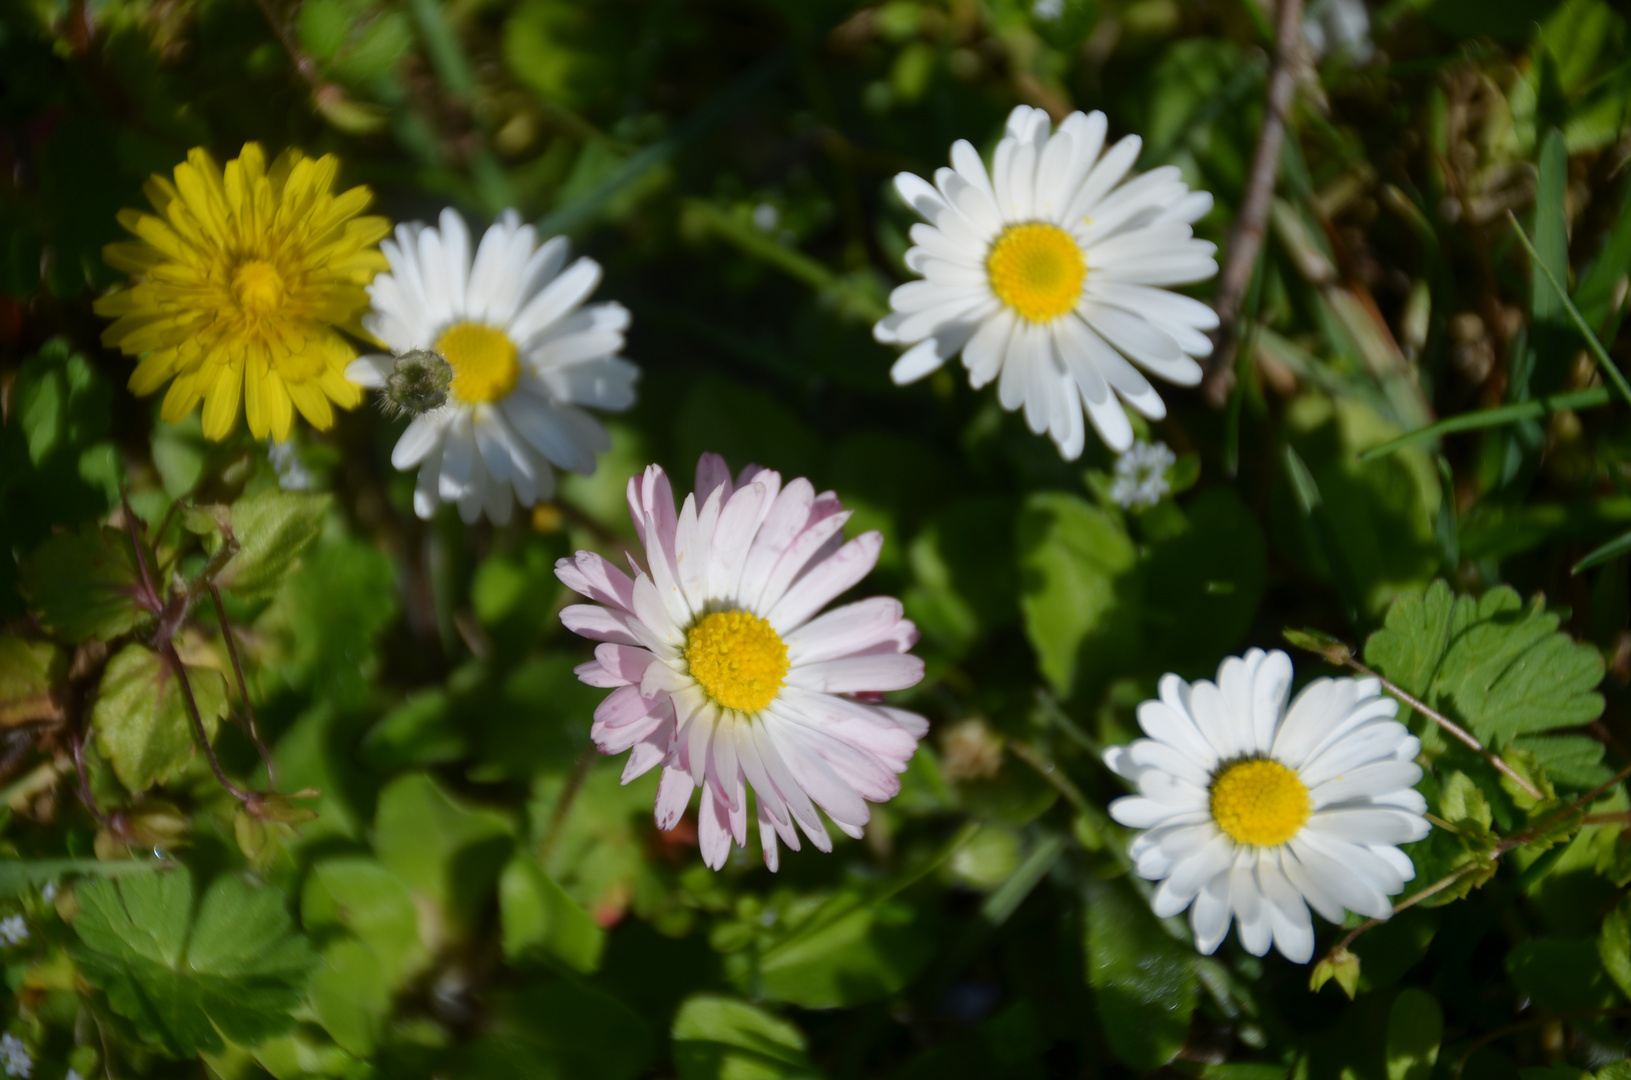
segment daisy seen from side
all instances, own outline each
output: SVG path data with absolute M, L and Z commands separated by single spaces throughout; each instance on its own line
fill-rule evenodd
M 444 208 L 437 228 L 419 223 L 402 224 L 382 246 L 390 267 L 369 286 L 372 308 L 362 324 L 395 355 L 367 354 L 351 364 L 345 374 L 360 385 L 387 391 L 387 397 L 416 414 L 394 448 L 391 461 L 398 470 L 419 469 L 413 507 L 427 520 L 442 502 L 456 503 L 462 520 L 471 524 L 484 513 L 495 524 L 507 523 L 517 502 L 526 507 L 553 498 L 557 469 L 588 474 L 594 470 L 596 455 L 610 448 L 609 434 L 587 408 L 618 412 L 632 405 L 638 368 L 620 355 L 630 314 L 618 303 L 584 304 L 601 279 L 600 265 L 585 256 L 568 263 L 569 243 L 564 236 L 539 244 L 534 228 L 509 209 L 486 232 L 472 255 L 471 236 L 458 212 Z M 410 393 L 411 405 L 389 384 L 406 365 L 447 365 L 438 394 Z
M 1106 751 L 1106 765 L 1136 785 L 1140 793 L 1115 800 L 1109 810 L 1115 821 L 1140 831 L 1129 850 L 1139 876 L 1160 882 L 1151 903 L 1162 918 L 1187 910 L 1200 952 L 1212 954 L 1236 919 L 1242 943 L 1252 954 L 1264 955 L 1272 944 L 1289 959 L 1303 964 L 1311 958 L 1314 941 L 1309 906 L 1330 922 L 1341 923 L 1345 910 L 1380 920 L 1392 914 L 1389 899 L 1415 877 L 1414 864 L 1396 845 L 1422 839 L 1429 831 L 1424 797 L 1412 787 L 1423 775 L 1415 760 L 1421 745 L 1395 717 L 1398 705 L 1374 678 L 1319 678 L 1287 704 L 1293 671 L 1286 653 L 1254 649 L 1220 664 L 1216 681 L 1188 683 L 1172 673 L 1161 678 L 1158 698 L 1139 705 L 1137 722 L 1148 737 Z
M 165 422 L 177 423 L 202 402 L 204 435 L 220 441 L 234 429 L 242 402 L 253 436 L 286 441 L 295 409 L 319 430 L 333 425 L 333 406 L 355 408 L 363 394 L 343 376 L 357 349 L 338 331 L 357 329 L 355 319 L 368 302 L 365 287 L 386 262 L 375 244 L 390 230 L 387 219 L 360 215 L 373 198 L 366 186 L 333 192 L 339 162 L 332 154 L 315 159 L 289 149 L 268 166 L 261 146 L 250 142 L 223 170 L 204 149 L 193 149 L 171 179 L 155 174 L 144 189 L 156 213 L 122 210 L 118 220 L 138 241 L 109 244 L 103 253 L 108 264 L 135 276 L 135 284 L 97 299 L 95 312 L 115 320 L 103 334 L 103 343 L 141 358 L 129 381 L 130 390 L 145 397 L 169 382 L 161 413 Z
M 783 483 L 778 473 L 749 465 L 733 481 L 722 458 L 706 453 L 697 465 L 695 490 L 676 511 L 670 478 L 656 465 L 628 482 L 628 503 L 645 558 L 630 558 L 633 577 L 600 556 L 582 551 L 557 563 L 556 574 L 568 587 L 595 602 L 564 608 L 561 619 L 570 630 L 602 643 L 576 673 L 584 683 L 613 690 L 595 711 L 592 737 L 603 754 L 629 752 L 624 783 L 662 765 L 655 810 L 658 828 L 672 829 L 699 788 L 699 843 L 705 863 L 718 870 L 734 843 L 746 847 L 750 790 L 766 865 L 779 867 L 779 841 L 797 852 L 802 832 L 820 851 L 832 850 L 818 807 L 842 832 L 859 839 L 871 813 L 866 803 L 890 800 L 928 724 L 921 716 L 881 703 L 880 692 L 909 688 L 922 679 L 923 661 L 908 653 L 919 634 L 894 597 L 873 597 L 822 612 L 827 604 L 859 582 L 876 564 L 883 538 L 875 531 L 844 540 L 841 529 L 850 515 L 832 492 L 818 493 L 806 478 Z
M 960 353 L 975 389 L 996 381 L 999 402 L 1007 410 L 1021 410 L 1033 433 L 1048 433 L 1066 459 L 1078 458 L 1085 446 L 1084 414 L 1107 446 L 1119 452 L 1129 448 L 1134 436 L 1122 402 L 1153 420 L 1165 417 L 1165 404 L 1145 373 L 1179 385 L 1194 386 L 1203 374 L 1196 359 L 1212 351 L 1204 332 L 1219 325 L 1212 308 L 1166 287 L 1201 281 L 1216 274 L 1215 244 L 1194 237 L 1191 226 L 1213 206 L 1209 193 L 1191 192 L 1175 166 L 1162 166 L 1125 182 L 1142 142 L 1129 135 L 1105 150 L 1107 122 L 1103 113 L 1072 113 L 1055 131 L 1045 111 L 1019 105 L 1010 115 L 989 172 L 971 143 L 961 139 L 951 147 L 951 168 L 937 169 L 933 184 L 909 172 L 895 177 L 897 192 L 926 222 L 913 225 L 906 266 L 923 277 L 896 288 L 889 299 L 893 310 L 873 328 L 877 341 L 908 346 L 890 372 L 896 384 L 913 383 Z

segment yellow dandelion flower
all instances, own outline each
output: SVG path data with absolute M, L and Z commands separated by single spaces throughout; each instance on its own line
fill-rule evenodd
M 365 186 L 332 193 L 339 162 L 331 154 L 315 159 L 287 150 L 267 169 L 262 147 L 251 142 L 222 170 L 204 149 L 193 149 L 171 180 L 155 174 L 144 189 L 157 214 L 123 209 L 118 220 L 139 241 L 109 244 L 103 254 L 109 265 L 135 275 L 134 285 L 99 299 L 94 310 L 116 320 L 103 334 L 103 343 L 142 357 L 129 381 L 130 390 L 145 397 L 170 382 L 161 413 L 165 422 L 178 422 L 203 401 L 203 430 L 210 439 L 222 439 L 235 427 L 242 395 L 252 435 L 284 442 L 290 432 L 293 405 L 313 426 L 324 430 L 333 424 L 332 404 L 351 409 L 361 402 L 364 391 L 343 376 L 357 350 L 336 328 L 362 333 L 357 318 L 368 303 L 366 285 L 388 264 L 376 245 L 391 227 L 384 217 L 358 217 L 373 197 Z

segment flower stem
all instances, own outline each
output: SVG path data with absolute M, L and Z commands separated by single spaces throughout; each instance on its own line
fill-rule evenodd
M 244 709 L 246 731 L 257 750 L 267 771 L 268 787 L 276 788 L 275 768 L 272 757 L 260 734 L 233 634 L 219 590 L 211 579 L 207 586 L 216 610 L 227 649 L 230 657 Z

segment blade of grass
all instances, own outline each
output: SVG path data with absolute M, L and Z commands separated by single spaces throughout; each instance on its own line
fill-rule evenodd
M 1631 530 L 1600 546 L 1579 560 L 1571 569 L 1571 574 L 1577 574 L 1631 552 Z
M 1508 216 L 1521 243 L 1529 254 L 1535 265 L 1544 275 L 1559 298 L 1564 309 L 1586 340 L 1588 348 L 1604 374 L 1613 384 L 1626 403 L 1631 403 L 1631 384 L 1613 362 L 1603 345 L 1567 294 L 1562 284 L 1540 259 L 1533 244 L 1512 212 L 1508 210 Z
M 1413 431 L 1360 453 L 1359 460 L 1364 463 L 1393 453 L 1406 447 L 1438 438 L 1442 435 L 1501 426 L 1522 420 L 1538 418 L 1557 411 L 1595 408 L 1610 404 L 1616 397 L 1606 386 L 1586 390 L 1563 393 L 1453 417 Z
M 1284 451 L 1286 469 L 1299 507 L 1309 523 L 1316 544 L 1322 552 L 1329 567 L 1333 584 L 1350 625 L 1358 628 L 1362 609 L 1358 585 L 1339 542 L 1336 527 L 1324 505 L 1318 486 L 1310 470 L 1293 448 L 1288 444 Z

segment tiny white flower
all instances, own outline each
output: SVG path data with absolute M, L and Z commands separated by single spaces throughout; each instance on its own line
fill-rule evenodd
M 1176 166 L 1162 166 L 1123 183 L 1138 156 L 1142 141 L 1131 135 L 1105 149 L 1106 116 L 1074 112 L 1053 132 L 1047 113 L 1022 105 L 1012 112 L 989 171 L 969 141 L 959 140 L 951 147 L 951 167 L 936 171 L 933 184 L 906 172 L 894 179 L 899 195 L 927 221 L 913 226 L 905 265 L 924 278 L 901 285 L 890 296 L 891 311 L 873 327 L 877 341 L 908 346 L 890 371 L 896 384 L 913 383 L 960 353 L 975 389 L 994 381 L 1002 407 L 1022 411 L 1033 433 L 1048 433 L 1068 461 L 1080 457 L 1086 441 L 1084 413 L 1106 445 L 1120 452 L 1134 439 L 1123 403 L 1154 420 L 1166 416 L 1165 404 L 1144 373 L 1187 387 L 1203 377 L 1197 359 L 1212 351 L 1205 332 L 1219 325 L 1212 308 L 1166 287 L 1203 280 L 1217 273 L 1214 244 L 1195 238 L 1191 226 L 1213 206 L 1210 194 L 1190 191 Z
M 0 1036 L 0 1069 L 4 1070 L 6 1076 L 26 1079 L 32 1076 L 34 1062 L 23 1041 L 8 1033 Z
M 453 369 L 445 402 L 414 417 L 393 451 L 392 464 L 401 471 L 419 469 L 413 507 L 427 520 L 442 501 L 456 503 L 462 520 L 471 524 L 484 513 L 495 524 L 508 523 L 516 503 L 527 507 L 554 497 L 556 469 L 588 474 L 595 468 L 595 455 L 611 448 L 607 431 L 586 409 L 621 411 L 632 405 L 638 369 L 620 355 L 630 313 L 617 303 L 584 304 L 601 279 L 600 265 L 585 256 L 568 264 L 568 240 L 558 236 L 539 246 L 534 228 L 509 209 L 486 232 L 472 255 L 470 232 L 456 211 L 445 209 L 436 228 L 419 223 L 404 224 L 381 247 L 392 268 L 368 286 L 373 308 L 362 324 L 396 355 L 367 355 L 349 364 L 346 378 L 370 388 L 384 388 L 396 367 L 396 356 L 429 349 Z
M 53 903 L 57 895 L 57 885 L 53 882 L 47 882 L 41 889 L 41 897 L 47 903 Z
M 1147 738 L 1106 750 L 1105 765 L 1137 785 L 1139 794 L 1118 799 L 1108 808 L 1115 821 L 1141 831 L 1128 848 L 1139 876 L 1161 883 L 1151 901 L 1156 915 L 1165 918 L 1188 909 L 1199 952 L 1212 954 L 1236 919 L 1243 946 L 1261 956 L 1273 945 L 1295 963 L 1311 959 L 1314 942 L 1309 906 L 1330 922 L 1342 923 L 1345 909 L 1370 918 L 1389 918 L 1390 901 L 1416 874 L 1411 860 L 1396 845 L 1423 839 L 1429 831 L 1424 797 L 1412 787 L 1421 779 L 1420 742 L 1394 719 L 1399 703 L 1382 694 L 1378 678 L 1319 678 L 1287 705 L 1293 668 L 1285 652 L 1254 650 L 1222 662 L 1216 680 L 1190 684 L 1170 673 L 1159 682 L 1159 699 L 1142 702 L 1136 717 Z
M 15 947 L 27 942 L 30 936 L 26 921 L 20 914 L 0 918 L 0 939 L 7 947 Z
M 1304 16 L 1303 29 L 1304 36 L 1316 58 L 1321 59 L 1333 54 L 1347 53 L 1355 63 L 1364 64 L 1375 53 L 1370 37 L 1370 19 L 1364 0 L 1317 0 Z
M 774 231 L 780 223 L 779 211 L 775 206 L 768 203 L 759 203 L 752 212 L 752 221 L 755 227 L 763 232 L 769 233 Z
M 280 489 L 293 492 L 310 491 L 314 484 L 314 478 L 304 465 L 297 448 L 291 440 L 284 442 L 269 442 L 267 456 L 277 475 Z
M 1140 441 L 1119 456 L 1116 462 L 1110 496 L 1117 504 L 1125 509 L 1155 506 L 1170 492 L 1170 486 L 1166 473 L 1176 462 L 1176 456 L 1164 442 L 1148 443 Z
M 74 1069 L 70 1069 L 63 1080 L 84 1080 Z
M 1064 0 L 1035 0 L 1032 6 L 1032 14 L 1034 18 L 1044 21 L 1055 21 L 1063 16 Z

